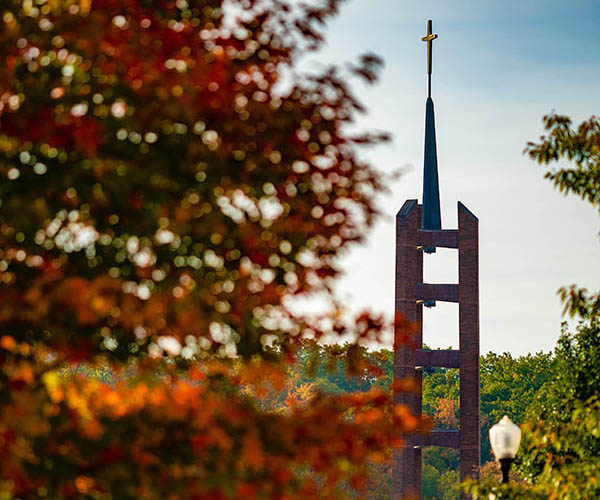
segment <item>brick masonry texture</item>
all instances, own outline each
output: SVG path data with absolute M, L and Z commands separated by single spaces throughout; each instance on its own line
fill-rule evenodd
M 417 362 L 450 363 L 451 355 L 448 360 L 418 353 L 423 341 L 422 335 L 423 299 L 445 300 L 459 303 L 459 340 L 458 363 L 460 370 L 460 419 L 457 442 L 450 431 L 447 436 L 440 435 L 435 438 L 406 436 L 404 447 L 394 452 L 393 462 L 392 495 L 393 500 L 400 500 L 408 497 L 420 500 L 421 478 L 421 447 L 434 444 L 459 447 L 460 457 L 460 478 L 478 477 L 480 456 L 479 411 L 479 287 L 478 264 L 478 220 L 462 203 L 458 204 L 459 229 L 430 232 L 421 230 L 421 207 L 416 200 L 407 200 L 397 215 L 396 224 L 396 272 L 395 299 L 396 315 L 416 325 L 416 333 L 412 334 L 413 342 L 407 343 L 401 340 L 409 333 L 398 327 L 395 333 L 394 360 L 394 375 L 396 379 L 415 378 L 420 386 L 422 379 L 422 371 L 416 369 Z M 459 286 L 423 284 L 423 247 L 435 242 L 440 246 L 459 249 Z M 416 414 L 421 414 L 421 390 L 416 394 L 396 393 L 393 398 L 397 404 L 405 404 Z

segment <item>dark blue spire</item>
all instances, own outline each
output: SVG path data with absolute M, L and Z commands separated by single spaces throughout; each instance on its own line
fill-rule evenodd
M 429 230 L 441 230 L 441 223 L 440 202 L 438 172 L 436 140 L 435 128 L 434 107 L 431 97 L 428 97 L 426 107 L 424 170 L 423 197 L 422 218 L 422 229 Z

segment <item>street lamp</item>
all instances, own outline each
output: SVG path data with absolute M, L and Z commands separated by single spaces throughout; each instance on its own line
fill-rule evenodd
M 502 474 L 502 483 L 509 483 L 509 470 L 511 465 L 517 453 L 519 447 L 521 436 L 521 429 L 516 425 L 505 415 L 502 419 L 489 430 L 489 436 L 492 449 L 496 459 L 500 462 Z

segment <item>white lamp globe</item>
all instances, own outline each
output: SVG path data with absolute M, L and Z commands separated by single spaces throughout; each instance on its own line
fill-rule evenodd
M 492 450 L 497 460 L 508 459 L 514 459 L 517 453 L 519 447 L 521 436 L 521 429 L 516 425 L 505 415 L 502 419 L 489 430 L 489 436 Z

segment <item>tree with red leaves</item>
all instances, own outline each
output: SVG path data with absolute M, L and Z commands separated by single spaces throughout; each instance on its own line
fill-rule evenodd
M 359 147 L 387 139 L 377 134 L 352 135 L 348 128 L 363 108 L 350 92 L 347 72 L 374 81 L 380 60 L 366 55 L 357 65 L 304 75 L 296 69 L 301 55 L 320 47 L 324 22 L 338 10 L 338 0 L 308 6 L 285 0 L 176 0 L 16 0 L 2 3 L 0 42 L 0 296 L 0 498 L 187 499 L 272 498 L 277 499 L 340 498 L 340 484 L 364 485 L 367 463 L 387 460 L 390 447 L 421 424 L 402 407 L 393 407 L 385 390 L 338 397 L 316 392 L 278 412 L 259 403 L 261 393 L 285 387 L 288 367 L 304 337 L 354 337 L 354 343 L 340 354 L 353 372 L 372 370 L 360 355 L 359 343 L 379 339 L 386 322 L 365 312 L 354 321 L 341 315 L 330 285 L 339 273 L 335 261 L 343 249 L 362 240 L 377 214 L 372 197 L 384 187 L 385 178 L 357 155 Z M 319 317 L 298 314 L 290 305 L 297 296 L 317 296 L 330 306 Z M 77 375 L 82 362 L 87 376 Z

